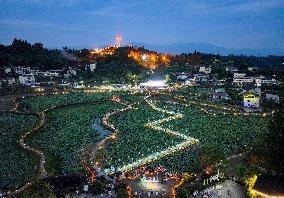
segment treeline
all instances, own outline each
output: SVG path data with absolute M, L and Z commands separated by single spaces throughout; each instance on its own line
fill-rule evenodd
M 284 56 L 254 56 L 238 55 L 234 55 L 222 56 L 218 54 L 207 54 L 194 51 L 196 52 L 190 53 L 184 53 L 174 57 L 171 61 L 177 64 L 185 64 L 204 65 L 221 64 L 224 66 L 228 66 L 237 67 L 240 69 L 245 69 L 248 67 L 258 67 L 262 68 L 279 69 L 284 69 Z
M 14 39 L 11 45 L 5 46 L 0 44 L 0 67 L 11 66 L 21 66 L 38 67 L 42 69 L 55 69 L 65 67 L 69 65 L 68 59 L 64 57 L 60 50 L 56 49 L 50 49 L 44 48 L 43 44 L 39 43 L 34 43 L 33 45 L 24 40 Z
M 128 69 L 136 73 L 142 69 L 138 63 L 128 57 L 128 52 L 134 48 L 132 47 L 123 47 L 118 49 L 115 54 L 110 56 L 108 55 L 101 57 L 93 55 L 90 49 L 69 49 L 65 47 L 61 50 L 44 48 L 43 44 L 39 43 L 31 44 L 24 40 L 18 39 L 14 39 L 11 45 L 5 46 L 0 44 L 0 67 L 9 66 L 23 66 L 38 67 L 42 69 L 47 69 L 60 68 L 69 66 L 82 68 L 87 64 L 98 62 L 98 69 L 103 72 L 116 70 L 114 71 L 125 73 Z M 174 65 L 179 67 L 178 70 L 187 70 L 187 65 L 194 66 L 206 65 L 214 66 L 217 68 L 223 68 L 227 66 L 233 66 L 237 67 L 241 70 L 250 67 L 258 67 L 271 70 L 284 70 L 284 56 L 269 56 L 263 57 L 239 55 L 222 56 L 217 54 L 207 54 L 194 51 L 196 52 L 184 54 L 184 53 L 179 55 L 171 56 L 170 61 L 170 66 Z M 143 52 L 148 52 L 148 50 L 142 47 L 138 49 Z

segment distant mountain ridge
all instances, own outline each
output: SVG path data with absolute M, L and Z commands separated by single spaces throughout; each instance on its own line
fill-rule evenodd
M 165 45 L 157 45 L 142 43 L 136 43 L 134 42 L 129 44 L 136 46 L 143 46 L 147 49 L 155 51 L 162 53 L 178 54 L 185 53 L 194 52 L 195 50 L 200 52 L 207 53 L 218 54 L 223 55 L 227 55 L 231 54 L 238 55 L 242 54 L 246 55 L 263 56 L 272 55 L 283 56 L 284 54 L 284 48 L 280 48 L 276 50 L 263 48 L 264 49 L 250 49 L 246 48 L 240 49 L 229 49 L 211 44 L 205 43 L 177 43 Z

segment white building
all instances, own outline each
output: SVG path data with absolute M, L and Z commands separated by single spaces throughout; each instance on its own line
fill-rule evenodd
M 226 67 L 226 71 L 229 72 L 233 73 L 238 72 L 238 68 L 236 67 Z
M 184 72 L 180 73 L 178 76 L 177 74 L 177 79 L 184 80 L 188 78 L 188 75 L 185 73 Z
M 243 84 L 249 83 L 253 83 L 254 81 L 254 77 L 245 77 L 241 78 L 235 78 L 233 79 L 233 83 L 240 85 Z
M 49 75 L 49 71 L 37 71 L 34 73 L 31 74 L 43 76 L 48 76 Z
M 247 73 L 234 73 L 234 78 L 245 78 L 246 74 Z
M 277 81 L 275 79 L 271 78 L 265 78 L 267 79 L 262 79 L 261 82 L 261 84 L 274 85 L 278 84 L 277 83 Z
M 140 83 L 140 88 L 149 88 L 162 89 L 166 87 L 167 85 L 165 80 L 150 80 L 144 83 Z
M 95 72 L 94 71 L 96 68 L 97 63 L 92 63 L 94 64 L 90 64 L 89 68 L 91 72 Z
M 255 81 L 256 85 L 258 86 L 262 86 L 263 84 L 268 85 L 276 85 L 277 83 L 276 79 L 272 78 L 266 78 L 261 76 L 261 77 L 256 78 Z
M 58 77 L 62 71 L 63 70 L 49 70 L 48 76 L 51 76 Z
M 252 72 L 255 71 L 259 70 L 259 68 L 257 67 L 248 67 L 247 70 Z
M 278 103 L 280 102 L 279 95 L 270 94 L 266 94 L 266 95 L 265 99 L 268 100 L 270 100 L 274 102 L 280 104 Z
M 71 75 L 76 75 L 77 73 L 77 71 L 73 69 L 70 69 L 66 72 Z
M 10 74 L 12 71 L 10 67 L 5 68 L 4 70 L 6 74 Z
M 225 88 L 219 88 L 215 90 L 215 93 L 226 93 L 226 92 Z
M 195 81 L 199 81 L 206 82 L 208 80 L 208 76 L 203 74 L 194 74 L 194 77 Z
M 211 67 L 200 66 L 202 67 L 199 68 L 199 72 L 206 73 L 206 74 L 210 74 L 211 72 Z
M 255 79 L 255 84 L 259 87 L 261 87 L 262 83 L 262 80 L 258 78 Z
M 64 73 L 64 77 L 67 78 L 68 78 L 77 74 L 77 71 L 73 69 L 69 69 L 66 73 L 65 75 Z
M 33 85 L 36 84 L 35 78 L 33 74 L 24 74 L 19 76 L 19 80 L 20 84 L 27 86 Z
M 20 75 L 24 74 L 29 73 L 30 69 L 30 67 L 18 66 L 14 68 L 16 74 L 17 73 L 19 75 Z

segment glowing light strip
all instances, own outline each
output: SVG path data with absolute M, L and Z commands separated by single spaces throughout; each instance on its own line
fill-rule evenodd
M 174 115 L 167 118 L 166 118 L 153 122 L 146 123 L 144 126 L 147 127 L 157 130 L 159 130 L 169 134 L 172 135 L 178 136 L 186 140 L 186 141 L 183 142 L 176 145 L 150 155 L 144 158 L 138 160 L 132 163 L 117 168 L 118 171 L 124 172 L 136 167 L 143 165 L 161 158 L 170 154 L 172 154 L 188 147 L 199 142 L 199 140 L 174 131 L 169 129 L 156 126 L 157 125 L 161 123 L 170 121 L 176 119 L 182 118 L 183 116 L 182 114 L 173 112 L 174 111 L 165 110 L 157 107 L 150 101 L 146 99 L 146 103 L 150 105 L 151 108 L 157 111 Z
M 264 196 L 270 198 L 284 198 L 284 196 L 272 196 L 271 194 L 271 196 L 267 194 L 260 192 L 256 190 L 252 189 L 251 191 L 261 195 L 262 196 Z

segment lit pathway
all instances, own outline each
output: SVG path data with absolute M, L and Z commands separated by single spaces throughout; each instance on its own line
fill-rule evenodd
M 197 139 L 190 137 L 172 130 L 158 126 L 157 125 L 161 124 L 161 123 L 170 121 L 175 119 L 179 119 L 183 117 L 183 115 L 179 113 L 175 113 L 175 112 L 162 109 L 157 107 L 150 101 L 145 98 L 146 103 L 154 110 L 172 115 L 172 116 L 152 122 L 147 123 L 143 126 L 172 135 L 177 136 L 185 140 L 185 141 L 176 145 L 163 150 L 152 154 L 146 157 L 140 159 L 134 162 L 117 168 L 116 170 L 119 171 L 124 172 L 136 167 L 146 164 L 161 158 L 179 151 L 199 142 Z M 132 104 L 121 110 L 118 110 L 114 112 L 106 114 L 102 122 L 107 126 L 113 130 L 114 132 L 118 132 L 118 130 L 113 125 L 108 122 L 110 116 L 117 114 L 132 108 L 133 104 Z M 114 133 L 112 136 L 115 138 Z

